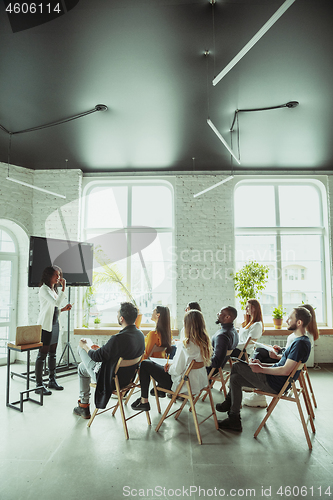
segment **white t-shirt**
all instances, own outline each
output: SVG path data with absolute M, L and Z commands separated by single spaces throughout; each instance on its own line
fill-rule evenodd
M 175 356 L 173 359 L 168 372 L 172 379 L 173 384 L 171 389 L 175 391 L 179 384 L 184 373 L 192 361 L 202 362 L 203 360 L 201 355 L 199 346 L 190 341 L 186 348 L 182 342 L 177 342 L 177 348 Z M 208 379 L 206 367 L 203 368 L 192 370 L 189 376 L 192 391 L 193 395 L 199 393 L 202 388 L 208 385 Z M 187 393 L 186 385 L 183 385 L 181 392 Z
M 259 340 L 263 332 L 263 326 L 261 321 L 252 324 L 249 328 L 245 328 L 241 327 L 239 331 L 239 343 L 236 347 L 241 350 L 244 346 L 248 338 L 250 337 L 254 340 Z M 249 344 L 246 350 L 249 356 L 253 356 L 252 355 L 255 349 L 255 345 L 253 344 Z

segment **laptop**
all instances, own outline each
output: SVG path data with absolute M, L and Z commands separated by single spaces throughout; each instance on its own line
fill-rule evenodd
M 17 327 L 16 332 L 16 336 L 15 345 L 20 346 L 24 346 L 24 345 L 40 343 L 41 339 L 42 325 L 32 325 L 30 326 L 25 326 Z

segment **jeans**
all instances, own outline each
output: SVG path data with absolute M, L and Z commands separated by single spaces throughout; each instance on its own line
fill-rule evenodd
M 252 387 L 264 391 L 277 394 L 268 383 L 266 374 L 252 372 L 250 366 L 242 362 L 233 364 L 230 379 L 230 391 L 227 398 L 231 398 L 230 414 L 239 415 L 242 399 L 242 387 Z
M 78 347 L 78 353 L 80 356 L 82 361 L 78 368 L 79 383 L 80 395 L 80 399 L 83 404 L 89 403 L 90 391 L 90 382 L 96 383 L 96 374 L 94 371 L 95 365 L 96 367 L 96 362 L 92 360 L 86 351 L 80 347 Z

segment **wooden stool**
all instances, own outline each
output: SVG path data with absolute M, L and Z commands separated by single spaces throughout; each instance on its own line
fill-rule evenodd
M 42 342 L 34 344 L 29 344 L 21 346 L 9 343 L 7 345 L 7 376 L 6 399 L 6 406 L 14 409 L 18 411 L 23 412 L 23 403 L 27 401 L 31 401 L 39 405 L 43 406 L 43 391 L 41 391 L 40 395 L 40 400 L 38 401 L 30 397 L 30 392 L 34 391 L 38 388 L 29 389 L 30 357 L 30 351 L 37 349 L 43 346 Z M 20 400 L 10 403 L 9 399 L 10 393 L 10 378 L 14 375 L 10 371 L 10 356 L 11 350 L 19 352 L 27 352 L 27 370 L 26 383 L 26 389 L 20 392 Z M 14 405 L 21 405 L 18 407 Z

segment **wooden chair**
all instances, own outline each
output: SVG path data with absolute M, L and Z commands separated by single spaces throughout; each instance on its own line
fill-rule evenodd
M 307 406 L 307 411 L 309 415 L 310 412 L 313 420 L 315 418 L 314 409 L 311 402 L 310 393 L 314 404 L 315 409 L 317 407 L 316 400 L 314 396 L 312 387 L 306 365 L 304 364 L 302 371 L 300 373 L 299 377 L 300 383 L 304 392 L 304 401 Z
M 311 395 L 313 402 L 315 408 L 317 408 L 317 404 L 316 400 L 312 386 L 309 374 L 307 368 L 306 364 L 304 364 L 303 372 L 305 381 L 309 389 L 308 390 L 308 391 Z
M 199 424 L 195 407 L 194 396 L 192 392 L 189 376 L 191 371 L 204 367 L 204 363 L 193 360 L 185 372 L 176 390 L 176 391 L 165 389 L 159 386 L 158 390 L 166 393 L 171 394 L 172 398 L 161 418 L 155 430 L 157 433 L 165 419 L 175 414 L 175 419 L 178 419 L 188 400 L 190 404 L 197 436 L 199 444 L 202 444 L 202 440 L 199 426 L 209 418 L 213 416 L 216 430 L 218 428 L 218 424 L 213 399 L 211 393 L 210 386 L 207 379 L 208 385 L 199 392 L 199 397 L 203 390 L 207 391 L 209 396 L 212 412 L 203 420 Z M 179 408 L 172 413 L 168 414 L 171 408 L 176 401 L 178 396 L 184 399 L 184 400 Z M 157 406 L 159 413 L 161 413 L 161 409 L 157 392 L 156 382 L 152 378 Z M 182 393 L 181 390 L 184 384 L 187 386 L 187 393 Z M 196 401 L 199 400 L 197 396 Z
M 120 368 L 138 365 L 133 375 L 133 380 L 137 373 L 138 367 L 141 360 L 142 356 L 131 360 L 126 360 L 120 357 L 117 363 L 114 374 L 114 380 L 116 389 L 112 393 L 117 395 L 117 403 L 110 407 L 105 409 L 101 409 L 95 408 L 95 409 L 87 425 L 89 427 L 91 426 L 96 416 L 101 414 L 107 411 L 112 410 L 112 416 L 114 416 L 119 406 L 121 415 L 126 439 L 129 439 L 129 435 L 127 427 L 127 421 L 144 412 L 142 411 L 137 412 L 126 419 L 123 406 L 123 396 L 127 391 L 131 390 L 135 383 L 132 382 L 121 388 L 119 384 L 118 371 Z M 148 425 L 151 425 L 149 411 L 145 411 L 146 414 Z M 92 383 L 91 386 L 96 388 L 96 384 Z
M 212 389 L 215 383 L 216 382 L 220 382 L 221 386 L 220 390 L 222 393 L 222 389 L 224 393 L 225 398 L 227 396 L 227 392 L 226 385 L 229 380 L 231 373 L 231 371 L 223 370 L 223 367 L 219 367 L 218 372 L 214 374 L 215 368 L 212 368 L 208 376 L 208 378 L 210 382 L 210 389 Z M 232 361 L 230 357 L 232 350 L 228 350 L 226 357 L 227 355 L 226 363 L 229 362 L 230 366 L 230 370 L 232 366 Z M 203 397 L 202 400 L 204 402 L 208 394 L 208 392 L 206 392 Z
M 138 391 L 141 387 L 139 381 L 139 373 L 140 367 L 137 372 L 137 375 L 132 388 L 129 392 L 127 396 L 125 402 L 126 406 L 128 402 L 133 394 L 137 393 Z M 166 347 L 158 346 L 155 344 L 152 348 L 148 355 L 147 359 L 152 356 L 153 353 L 158 352 L 162 352 L 166 350 Z
M 300 362 L 299 362 L 294 369 L 278 394 L 271 393 L 263 391 L 254 388 L 253 392 L 271 397 L 272 399 L 267 409 L 266 414 L 256 431 L 255 430 L 254 437 L 256 438 L 272 413 L 277 404 L 281 400 L 289 401 L 296 403 L 303 428 L 309 449 L 312 450 L 312 445 L 307 427 L 307 423 L 305 420 L 300 401 L 300 394 L 303 394 L 304 401 L 313 434 L 315 431 L 315 427 L 309 406 L 310 400 L 307 392 L 304 388 L 302 370 L 304 365 Z M 298 377 L 299 387 L 296 386 L 297 377 Z
M 240 359 L 241 359 L 244 354 L 244 356 L 247 363 L 249 362 L 248 352 L 247 354 L 246 349 L 250 343 L 254 343 L 256 339 L 253 339 L 250 337 L 249 336 L 246 342 L 241 350 L 241 351 L 237 358 Z

